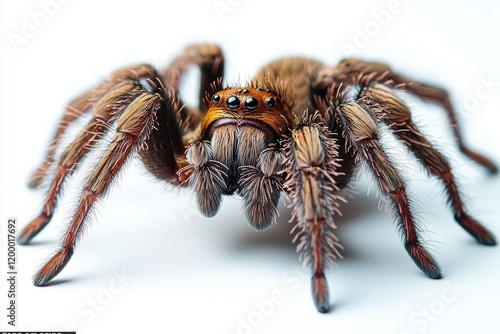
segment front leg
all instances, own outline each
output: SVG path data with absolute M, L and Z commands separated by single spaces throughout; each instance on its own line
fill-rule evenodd
M 292 199 L 293 212 L 292 219 L 297 219 L 297 224 L 292 231 L 297 231 L 294 240 L 299 240 L 297 250 L 300 254 L 300 259 L 313 270 L 313 274 L 311 283 L 314 302 L 318 311 L 324 313 L 329 310 L 329 291 L 324 271 L 327 264 L 336 258 L 341 258 L 339 251 L 342 247 L 333 231 L 336 227 L 333 218 L 335 213 L 340 214 L 338 207 L 343 198 L 337 194 L 338 190 L 336 179 L 343 176 L 336 170 L 340 162 L 338 158 L 338 148 L 332 134 L 321 124 L 314 122 L 318 119 L 311 117 L 306 119 L 292 131 L 292 135 L 285 148 L 286 154 L 286 169 L 289 174 L 285 186 Z

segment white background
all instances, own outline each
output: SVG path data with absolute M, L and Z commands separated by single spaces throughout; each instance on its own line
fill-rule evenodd
M 437 181 L 430 180 L 402 149 L 388 137 L 384 140 L 404 172 L 426 227 L 428 244 L 443 268 L 444 279 L 435 281 L 426 278 L 411 262 L 387 213 L 378 211 L 374 190 L 368 193 L 369 178 L 362 176 L 356 184 L 358 194 L 343 209 L 345 215 L 337 221 L 345 258 L 328 273 L 333 308 L 331 314 L 319 314 L 314 308 L 310 294 L 309 273 L 300 268 L 290 234 L 289 209 L 282 208 L 278 224 L 264 233 L 255 233 L 243 219 L 238 198 L 226 198 L 218 215 L 208 220 L 197 212 L 193 197 L 164 185 L 145 174 L 139 162 L 132 163 L 112 192 L 98 207 L 96 218 L 68 266 L 49 287 L 37 288 L 31 285 L 31 275 L 52 251 L 68 217 L 78 184 L 68 184 L 59 210 L 48 227 L 28 246 L 18 247 L 18 328 L 6 326 L 5 230 L 2 226 L 0 329 L 59 331 L 76 326 L 78 333 L 137 332 L 204 333 L 302 333 L 309 331 L 336 333 L 491 333 L 499 331 L 500 247 L 478 246 L 453 220 Z M 297 2 L 227 0 L 185 1 L 90 1 L 72 0 L 53 9 L 50 17 L 43 13 L 45 1 L 1 1 L 1 177 L 0 220 L 3 226 L 9 217 L 17 217 L 18 231 L 38 213 L 44 192 L 27 190 L 26 181 L 41 158 L 67 101 L 105 78 L 113 70 L 134 63 L 147 62 L 162 68 L 190 42 L 219 42 L 226 52 L 228 79 L 245 81 L 265 62 L 278 57 L 297 54 L 315 57 L 333 65 L 346 55 L 348 46 L 360 57 L 387 62 L 407 76 L 449 88 L 458 111 L 467 142 L 500 163 L 500 126 L 498 120 L 500 100 L 499 2 L 479 0 L 468 6 L 456 1 L 393 1 L 335 1 L 327 2 L 310 0 Z M 456 151 L 442 110 L 410 98 L 409 102 L 423 131 L 450 157 L 472 213 L 500 237 L 500 177 L 491 177 Z M 196 90 L 194 81 L 186 83 L 185 95 L 193 97 Z M 27 35 L 26 22 L 37 23 L 39 27 Z M 216 3 L 229 5 L 224 12 L 217 11 Z

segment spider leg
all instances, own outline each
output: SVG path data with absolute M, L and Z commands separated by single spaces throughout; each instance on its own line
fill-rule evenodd
M 34 276 L 34 284 L 38 286 L 44 285 L 58 274 L 65 266 L 72 256 L 77 240 L 81 237 L 88 215 L 96 200 L 103 196 L 111 183 L 117 175 L 126 161 L 133 151 L 140 150 L 142 144 L 156 125 L 158 113 L 166 113 L 164 92 L 160 89 L 162 86 L 159 80 L 150 81 L 152 91 L 143 92 L 132 101 L 123 111 L 117 122 L 115 135 L 102 157 L 86 180 L 83 187 L 75 212 L 65 234 L 59 249 L 52 257 Z
M 172 61 L 171 65 L 162 72 L 167 87 L 178 87 L 182 76 L 191 66 L 198 66 L 201 76 L 200 80 L 199 101 L 198 109 L 201 111 L 200 118 L 207 110 L 208 106 L 206 102 L 206 94 L 214 90 L 214 85 L 220 85 L 224 72 L 224 64 L 225 62 L 223 53 L 218 45 L 208 44 L 196 44 L 186 47 L 182 53 L 177 58 Z M 182 112 L 181 117 L 184 122 L 188 114 Z M 199 124 L 199 120 L 192 123 Z
M 297 251 L 300 252 L 300 259 L 304 261 L 304 265 L 311 266 L 313 273 L 311 280 L 312 293 L 315 305 L 318 311 L 324 313 L 329 310 L 329 290 L 324 271 L 328 263 L 341 256 L 338 250 L 342 248 L 333 232 L 336 227 L 333 220 L 334 213 L 339 214 L 338 207 L 340 201 L 344 201 L 337 193 L 338 189 L 335 180 L 339 173 L 335 171 L 338 166 L 338 148 L 334 139 L 325 126 L 315 122 L 317 117 L 308 117 L 293 130 L 291 137 L 284 147 L 286 159 L 286 169 L 289 173 L 285 185 L 285 189 L 292 199 L 293 212 L 291 221 L 297 219 L 297 224 L 291 232 L 297 231 L 293 241 L 298 241 Z
M 414 82 L 392 71 L 390 67 L 382 63 L 368 62 L 350 58 L 342 61 L 338 66 L 325 70 L 320 75 L 319 81 L 338 80 L 356 84 L 357 79 L 365 75 L 370 75 L 374 77 L 379 77 L 378 81 L 385 80 L 387 85 L 397 88 L 401 88 L 412 93 L 420 98 L 437 104 L 444 108 L 453 130 L 454 136 L 459 148 L 462 153 L 472 160 L 488 169 L 491 174 L 495 174 L 499 171 L 495 163 L 483 155 L 471 150 L 464 142 L 455 111 L 450 100 L 448 92 L 446 90 L 419 82 Z
M 63 115 L 57 127 L 57 129 L 51 141 L 45 157 L 43 161 L 31 176 L 28 185 L 31 189 L 39 186 L 41 182 L 49 173 L 50 167 L 54 161 L 54 156 L 69 125 L 85 114 L 91 111 L 94 104 L 105 94 L 114 89 L 114 85 L 131 76 L 139 77 L 143 75 L 143 70 L 148 71 L 148 65 L 138 65 L 128 67 L 118 70 L 111 74 L 109 79 L 70 102 Z
M 102 137 L 107 131 L 115 119 L 125 108 L 134 99 L 144 92 L 144 87 L 140 84 L 138 74 L 142 77 L 147 76 L 154 79 L 154 69 L 144 65 L 140 67 L 132 67 L 127 70 L 121 70 L 122 74 L 129 73 L 129 79 L 120 82 L 113 85 L 111 89 L 101 97 L 92 106 L 86 107 L 93 109 L 93 116 L 85 127 L 71 144 L 66 148 L 58 159 L 57 165 L 52 177 L 41 213 L 35 218 L 23 229 L 18 238 L 19 244 L 26 244 L 48 224 L 57 205 L 57 199 L 63 184 L 67 176 L 72 174 L 77 168 L 79 163 L 83 158 Z
M 339 102 L 332 105 L 336 106 L 333 111 L 334 115 L 344 127 L 347 136 L 359 155 L 364 159 L 374 175 L 382 192 L 391 200 L 394 209 L 398 217 L 397 221 L 398 227 L 402 233 L 404 241 L 405 248 L 415 263 L 428 277 L 436 279 L 441 278 L 441 270 L 436 262 L 423 246 L 421 240 L 418 227 L 415 222 L 410 203 L 406 191 L 406 187 L 403 180 L 384 151 L 382 146 L 378 139 L 377 127 L 375 122 L 364 108 L 355 102 Z
M 381 84 L 375 84 L 365 89 L 366 96 L 370 99 L 366 103 L 370 104 L 370 100 L 375 102 L 369 110 L 378 110 L 384 113 L 382 117 L 390 126 L 396 136 L 403 141 L 427 170 L 430 174 L 440 178 L 444 186 L 448 196 L 448 200 L 452 207 L 455 214 L 455 218 L 458 223 L 481 244 L 488 245 L 495 245 L 496 241 L 492 233 L 467 214 L 448 162 L 446 158 L 435 149 L 427 140 L 412 121 L 410 111 L 403 101 L 402 101 L 387 87 Z
M 68 105 L 58 125 L 56 132 L 51 141 L 46 155 L 44 159 L 37 169 L 31 175 L 28 185 L 31 188 L 37 188 L 49 172 L 50 167 L 54 161 L 54 155 L 65 132 L 68 126 L 76 120 L 82 115 L 89 111 L 88 106 L 88 101 L 93 94 L 93 92 L 89 91 L 74 100 Z

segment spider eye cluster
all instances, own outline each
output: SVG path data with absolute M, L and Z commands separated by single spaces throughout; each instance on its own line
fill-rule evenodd
M 274 97 L 270 97 L 258 96 L 263 89 L 256 89 L 256 96 L 252 96 L 244 97 L 242 102 L 242 96 L 237 96 L 236 94 L 228 96 L 225 100 L 218 94 L 214 94 L 212 97 L 212 102 L 214 105 L 218 105 L 223 102 L 229 109 L 237 109 L 244 106 L 246 109 L 251 111 L 257 109 L 260 103 L 265 103 L 268 107 L 273 108 L 277 105 L 277 99 Z M 247 89 L 239 89 L 233 93 L 243 94 L 247 94 L 252 93 Z

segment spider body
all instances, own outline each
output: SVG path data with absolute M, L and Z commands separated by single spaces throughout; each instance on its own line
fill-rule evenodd
M 128 158 L 137 152 L 151 174 L 172 184 L 193 189 L 201 212 L 209 217 L 217 213 L 224 195 L 236 194 L 242 197 L 247 220 L 255 230 L 263 230 L 276 221 L 277 205 L 283 192 L 291 199 L 293 210 L 292 220 L 297 222 L 293 230 L 301 258 L 313 273 L 311 278 L 313 299 L 318 311 L 327 312 L 329 308 L 328 287 L 324 272 L 328 263 L 340 255 L 340 245 L 335 233 L 334 215 L 340 214 L 339 205 L 344 200 L 341 194 L 359 163 L 364 163 L 373 174 L 382 193 L 392 205 L 406 250 L 417 266 L 432 279 L 442 277 L 439 266 L 422 244 L 404 181 L 392 163 L 378 139 L 380 126 L 384 124 L 416 157 L 429 173 L 441 180 L 457 222 L 482 245 L 496 245 L 495 237 L 466 212 L 449 164 L 444 156 L 431 145 L 413 122 L 410 110 L 394 91 L 403 89 L 425 100 L 440 104 L 447 112 L 459 147 L 464 154 L 494 173 L 498 172 L 496 165 L 485 157 L 467 148 L 463 142 L 448 95 L 444 90 L 420 83 L 415 83 L 397 74 L 384 64 L 348 59 L 333 67 L 305 58 L 284 58 L 266 65 L 246 87 L 222 87 L 224 57 L 219 47 L 209 44 L 190 46 L 161 73 L 148 65 L 133 66 L 114 72 L 107 81 L 73 101 L 66 111 L 51 144 L 45 160 L 33 175 L 29 186 L 36 187 L 43 178 L 49 178 L 49 189 L 41 213 L 20 233 L 19 242 L 26 244 L 47 225 L 54 211 L 61 186 L 87 154 L 92 151 L 111 127 L 115 129 L 113 138 L 83 185 L 75 211 L 58 251 L 34 277 L 34 285 L 44 285 L 57 275 L 69 261 L 87 220 L 89 211 L 97 200 L 102 197 Z M 198 107 L 184 106 L 179 96 L 179 82 L 184 72 L 191 66 L 198 66 L 201 74 L 199 103 Z M 55 153 L 67 126 L 85 113 L 92 113 L 91 119 L 77 137 L 58 157 Z

